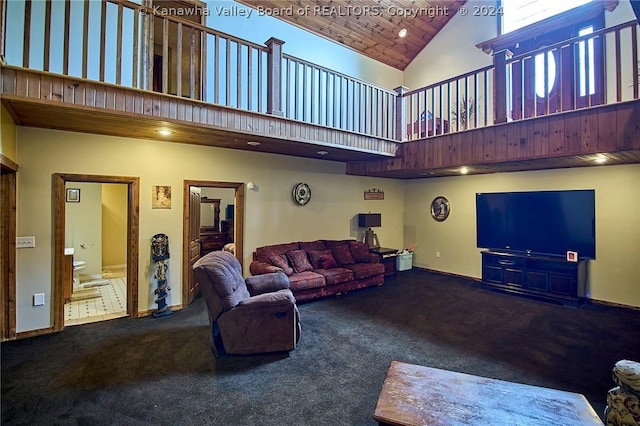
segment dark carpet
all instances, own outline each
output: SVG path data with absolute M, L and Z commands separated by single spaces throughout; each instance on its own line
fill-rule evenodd
M 586 304 L 577 309 L 482 290 L 475 281 L 413 269 L 386 280 L 386 285 L 300 305 L 302 334 L 298 348 L 288 355 L 226 356 L 216 360 L 210 352 L 206 307 L 201 297 L 190 306 L 166 318 L 121 319 L 68 328 L 60 333 L 3 343 L 1 350 L 2 424 L 151 425 L 374 425 L 372 416 L 388 365 L 393 360 L 585 394 L 601 417 L 607 390 L 612 387 L 611 370 L 616 360 L 640 357 L 640 311 Z

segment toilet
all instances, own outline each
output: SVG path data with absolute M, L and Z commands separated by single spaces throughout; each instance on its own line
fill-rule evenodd
M 78 288 L 80 284 L 80 280 L 79 276 L 81 270 L 85 269 L 86 265 L 85 261 L 78 260 L 74 260 L 73 263 L 73 288 L 74 290 L 78 289 Z
M 80 278 L 80 271 L 86 268 L 86 261 L 77 261 L 73 260 L 73 287 L 74 291 L 82 289 L 101 286 L 108 285 L 110 281 L 103 279 L 90 279 L 87 281 L 82 281 Z

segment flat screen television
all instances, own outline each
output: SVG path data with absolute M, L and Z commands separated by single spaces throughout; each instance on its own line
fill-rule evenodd
M 476 193 L 476 203 L 477 247 L 500 251 L 519 252 L 552 256 L 566 256 L 568 251 L 577 252 L 580 259 L 595 259 L 595 190 L 568 190 L 561 191 L 510 192 L 494 193 Z

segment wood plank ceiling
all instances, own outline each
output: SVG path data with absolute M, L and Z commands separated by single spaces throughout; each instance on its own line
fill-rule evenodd
M 436 1 L 416 0 L 257 0 L 237 0 L 238 2 L 271 15 L 304 29 L 353 49 L 369 57 L 403 71 L 407 66 L 458 11 L 467 0 L 440 0 Z M 401 29 L 407 29 L 407 34 L 404 38 L 398 37 Z

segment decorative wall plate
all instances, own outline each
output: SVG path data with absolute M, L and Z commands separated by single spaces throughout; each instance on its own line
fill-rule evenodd
M 306 205 L 310 201 L 311 197 L 311 193 L 309 185 L 301 182 L 295 185 L 292 192 L 292 196 L 294 201 L 299 205 Z
M 449 202 L 446 197 L 441 196 L 437 196 L 439 197 L 434 198 L 431 204 L 431 209 L 430 207 L 432 217 L 436 220 L 440 222 L 446 220 L 450 212 L 450 206 Z

